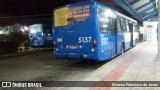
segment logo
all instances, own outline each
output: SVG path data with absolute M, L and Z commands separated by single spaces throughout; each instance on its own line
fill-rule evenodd
M 2 82 L 2 87 L 11 87 L 11 82 Z

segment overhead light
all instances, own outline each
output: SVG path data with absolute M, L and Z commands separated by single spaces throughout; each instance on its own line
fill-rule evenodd
M 24 30 L 27 31 L 30 29 L 26 26 L 24 26 Z

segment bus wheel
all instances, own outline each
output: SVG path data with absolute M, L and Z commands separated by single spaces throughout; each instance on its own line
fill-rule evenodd
M 122 43 L 121 48 L 121 54 L 123 54 L 125 52 L 125 48 L 124 43 Z

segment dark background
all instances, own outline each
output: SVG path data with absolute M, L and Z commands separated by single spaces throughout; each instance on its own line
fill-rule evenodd
M 83 1 L 88 1 L 86 0 L 0 0 L 0 26 L 5 25 L 11 25 L 16 23 L 25 24 L 31 24 L 39 22 L 47 22 L 51 23 L 52 21 L 52 17 L 53 9 L 59 6 L 60 6 L 72 3 Z M 134 19 L 135 19 L 134 17 L 117 5 L 111 0 L 97 0 L 97 1 L 106 5 L 128 16 L 130 16 Z

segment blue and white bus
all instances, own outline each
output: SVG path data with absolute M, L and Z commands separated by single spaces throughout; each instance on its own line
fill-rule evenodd
M 39 48 L 49 47 L 53 47 L 52 41 L 53 43 L 52 39 L 53 41 L 52 37 L 53 33 L 51 25 L 41 24 L 32 24 L 34 25 L 30 25 L 29 28 L 29 39 L 30 47 L 36 48 L 39 47 L 37 48 L 41 47 Z
M 138 39 L 134 33 L 135 33 L 135 27 L 137 23 L 136 21 L 103 5 L 95 1 L 83 1 L 85 2 L 81 2 L 68 5 L 57 8 L 54 11 L 53 25 L 54 33 L 53 37 L 54 51 L 54 56 L 57 58 L 77 59 L 88 60 L 97 60 L 99 61 L 108 60 L 115 56 L 123 53 L 130 48 L 136 45 L 135 40 Z

